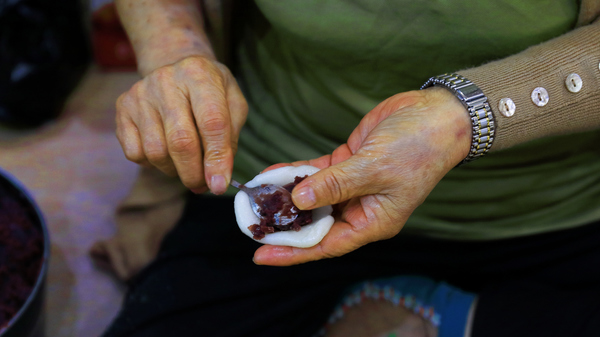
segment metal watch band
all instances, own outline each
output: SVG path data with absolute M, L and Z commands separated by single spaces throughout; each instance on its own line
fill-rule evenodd
M 469 154 L 459 165 L 475 160 L 485 155 L 491 147 L 495 136 L 495 123 L 492 111 L 489 105 L 487 98 L 479 87 L 461 75 L 455 74 L 443 74 L 429 79 L 420 89 L 424 89 L 433 86 L 442 86 L 448 89 L 458 98 L 468 111 L 472 124 L 472 139 L 471 148 Z

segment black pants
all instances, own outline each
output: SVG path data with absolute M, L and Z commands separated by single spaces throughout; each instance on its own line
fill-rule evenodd
M 131 283 L 120 313 L 105 333 L 105 337 L 137 336 L 311 336 L 322 326 L 343 290 L 349 285 L 364 279 L 405 274 L 425 275 L 480 294 L 473 329 L 473 337 L 518 336 L 600 336 L 600 222 L 569 230 L 519 238 L 487 242 L 451 241 L 399 235 L 392 239 L 370 244 L 340 258 L 318 261 L 291 267 L 255 266 L 252 261 L 253 252 L 260 245 L 241 233 L 235 222 L 232 198 L 214 198 L 191 195 L 182 219 L 174 230 L 164 239 L 158 258 Z

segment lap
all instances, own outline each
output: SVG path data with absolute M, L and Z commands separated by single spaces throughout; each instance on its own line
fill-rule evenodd
M 252 261 L 253 252 L 260 245 L 240 232 L 235 221 L 232 198 L 222 197 L 191 196 L 183 217 L 176 227 L 164 240 L 158 258 L 132 282 L 123 304 L 123 309 L 104 336 L 242 336 L 311 336 L 324 324 L 330 311 L 346 287 L 360 280 L 402 274 L 417 274 L 448 282 L 466 290 L 484 293 L 497 284 L 521 281 L 535 282 L 558 287 L 580 287 L 583 281 L 596 285 L 600 284 L 600 271 L 596 268 L 589 268 L 589 261 L 600 259 L 600 227 L 596 224 L 575 230 L 523 238 L 485 242 L 461 242 L 399 235 L 392 239 L 368 245 L 341 258 L 319 261 L 291 267 L 256 266 Z

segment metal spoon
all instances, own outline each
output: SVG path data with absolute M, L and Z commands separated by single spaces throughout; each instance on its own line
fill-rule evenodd
M 297 210 L 292 201 L 291 193 L 281 186 L 270 184 L 263 184 L 256 187 L 250 188 L 232 179 L 230 184 L 234 187 L 239 189 L 248 194 L 251 206 L 253 211 L 259 219 L 263 218 L 262 211 L 265 207 L 265 203 L 269 200 L 268 196 L 277 192 L 281 192 L 284 206 L 276 213 L 274 215 L 275 224 L 278 226 L 284 226 L 294 221 L 298 215 Z

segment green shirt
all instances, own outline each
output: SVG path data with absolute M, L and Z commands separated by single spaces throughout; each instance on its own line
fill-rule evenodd
M 472 67 L 516 53 L 530 46 L 563 34 L 573 28 L 578 14 L 577 0 L 545 1 L 501 0 L 471 2 L 455 0 L 422 1 L 330 0 L 257 0 L 240 48 L 240 81 L 250 106 L 248 121 L 242 132 L 234 175 L 241 181 L 249 180 L 268 165 L 318 157 L 331 152 L 345 141 L 364 115 L 380 102 L 396 93 L 418 89 L 430 76 Z M 423 204 L 413 213 L 403 231 L 456 239 L 486 239 L 516 236 L 581 225 L 600 218 L 600 136 L 597 132 L 544 139 L 490 154 L 482 159 L 451 171 L 438 185 Z

